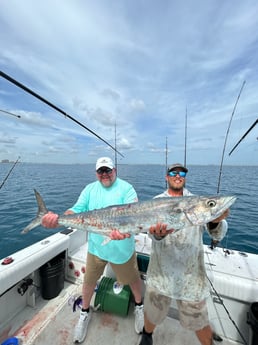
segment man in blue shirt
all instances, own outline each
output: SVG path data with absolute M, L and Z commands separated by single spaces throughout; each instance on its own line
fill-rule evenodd
M 91 316 L 90 302 L 94 292 L 97 282 L 103 273 L 106 266 L 109 262 L 115 274 L 118 282 L 125 285 L 128 284 L 130 287 L 135 299 L 135 330 L 138 334 L 142 331 L 144 322 L 142 296 L 142 287 L 140 275 L 138 270 L 137 261 L 135 250 L 135 244 L 134 235 L 119 241 L 110 241 L 103 246 L 104 236 L 94 233 L 88 233 L 87 269 L 85 273 L 82 291 L 82 308 L 78 322 L 75 328 L 74 338 L 74 342 L 79 343 L 83 342 L 86 337 L 88 324 L 90 320 Z M 117 177 L 115 167 L 112 160 L 108 157 L 100 157 L 96 163 L 96 173 L 97 181 L 89 184 L 84 188 L 75 204 L 64 213 L 69 214 L 89 211 L 102 208 L 113 205 L 132 203 L 138 201 L 136 192 L 132 185 L 125 181 Z M 49 228 L 54 228 L 58 226 L 58 215 L 50 212 L 42 218 L 42 225 Z

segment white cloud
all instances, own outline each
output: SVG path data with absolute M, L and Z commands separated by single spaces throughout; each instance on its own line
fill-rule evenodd
M 144 111 L 145 109 L 146 108 L 143 100 L 132 99 L 130 102 L 131 109 L 134 111 Z
M 233 146 L 243 133 L 257 117 L 258 59 L 258 6 L 255 0 L 237 1 L 234 7 L 230 2 L 219 3 L 215 0 L 156 2 L 141 3 L 135 0 L 119 2 L 112 0 L 107 3 L 97 0 L 93 2 L 60 0 L 37 2 L 30 0 L 5 0 L 1 2 L 0 23 L 0 34 L 1 44 L 0 61 L 2 70 L 37 93 L 114 146 L 116 124 L 117 148 L 124 153 L 124 163 L 164 163 L 165 138 L 168 137 L 169 156 L 182 161 L 184 150 L 185 116 L 187 106 L 189 164 L 219 164 L 229 120 L 242 83 L 247 80 L 236 110 L 228 139 L 228 150 Z M 93 162 L 102 153 L 113 155 L 112 149 L 67 117 L 0 77 L 0 108 L 21 115 L 20 119 L 0 113 L 2 135 L 0 142 L 0 160 L 5 158 L 14 159 L 18 154 L 32 161 L 57 162 L 86 162 L 85 149 L 88 159 Z M 239 146 L 238 153 L 224 159 L 229 164 L 254 164 L 254 153 L 257 149 L 256 128 Z

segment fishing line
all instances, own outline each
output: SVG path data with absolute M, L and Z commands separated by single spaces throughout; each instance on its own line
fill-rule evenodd
M 9 171 L 7 175 L 4 179 L 0 186 L 0 190 L 1 189 L 11 173 L 15 166 L 18 162 L 20 158 L 19 156 L 18 158 L 14 163 L 10 170 Z
M 227 140 L 231 124 L 236 108 L 238 102 L 242 91 L 245 84 L 245 81 L 244 81 L 241 88 L 233 109 L 233 110 L 229 123 L 228 128 L 227 130 L 225 139 L 224 144 L 222 156 L 220 168 L 219 175 L 217 190 L 217 194 L 219 193 L 220 189 L 220 184 L 222 171 L 224 156 Z
M 232 318 L 222 299 L 216 290 L 212 283 L 207 274 L 206 275 L 206 276 L 212 288 L 218 299 L 220 303 L 223 307 L 227 314 L 230 320 L 236 329 L 243 341 L 245 345 L 249 345 L 248 344 L 240 330 L 235 322 Z
M 21 117 L 20 115 L 17 115 L 13 113 L 3 110 L 0 109 L 0 112 L 2 112 L 13 116 L 18 118 L 22 118 Z
M 123 154 L 122 154 L 118 151 L 110 144 L 96 133 L 90 129 L 73 117 L 65 112 L 61 109 L 42 97 L 24 85 L 14 79 L 8 75 L 1 71 L 0 72 L 0 76 L 1 76 L 18 87 L 22 89 L 40 100 L 44 103 L 51 107 L 62 114 L 66 117 L 78 124 L 78 125 L 82 127 L 106 144 L 116 152 L 124 158 Z

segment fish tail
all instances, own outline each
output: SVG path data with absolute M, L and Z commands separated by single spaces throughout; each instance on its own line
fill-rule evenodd
M 38 206 L 38 211 L 36 216 L 21 232 L 22 234 L 26 234 L 27 233 L 38 226 L 41 225 L 41 220 L 43 216 L 47 213 L 48 213 L 48 209 L 47 209 L 43 200 L 41 196 L 38 191 L 34 189 L 34 191 Z

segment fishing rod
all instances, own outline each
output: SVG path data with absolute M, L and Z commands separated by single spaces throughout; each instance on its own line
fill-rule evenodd
M 168 147 L 167 142 L 167 138 L 166 136 L 166 140 L 165 153 L 165 174 L 167 174 L 168 164 Z M 167 179 L 165 183 L 165 188 L 167 188 Z
M 245 133 L 233 148 L 229 153 L 229 157 L 231 155 L 236 148 L 240 143 L 246 136 L 256 125 L 258 123 L 258 119 L 256 119 L 256 120 L 251 126 Z
M 186 160 L 187 144 L 187 108 L 186 106 L 185 121 L 185 140 L 184 157 L 184 165 L 186 168 Z M 168 165 L 167 161 L 168 155 L 168 151 L 167 138 L 166 136 L 166 140 L 165 157 L 165 164 L 166 172 L 167 174 L 167 169 Z M 167 188 L 167 180 L 165 183 L 165 188 Z
M 13 113 L 0 109 L 0 112 L 2 112 L 13 116 L 18 118 L 22 118 L 21 117 L 20 115 L 17 115 Z
M 245 84 L 245 80 L 242 85 L 236 101 L 234 106 L 230 120 L 226 134 L 225 140 L 224 143 L 223 151 L 222 156 L 220 167 L 218 183 L 217 190 L 217 194 L 219 193 L 220 189 L 220 185 L 222 170 L 223 163 L 225 151 L 227 140 L 231 124 L 236 108 L 238 102 L 244 86 Z
M 184 160 L 184 165 L 186 168 L 186 160 L 187 144 L 187 107 L 186 107 L 185 122 L 185 145 Z
M 62 114 L 66 117 L 78 124 L 78 125 L 82 127 L 106 144 L 116 152 L 123 157 L 125 157 L 104 139 L 101 137 L 96 133 L 90 129 L 73 117 L 65 112 L 61 109 L 47 100 L 42 97 L 35 92 L 3 72 L 1 70 L 0 72 L 0 76 L 4 78 L 18 87 L 22 89 L 40 100 L 44 103 L 51 107 Z
M 236 101 L 234 106 L 230 120 L 227 131 L 224 144 L 221 162 L 219 176 L 217 191 L 218 194 L 220 189 L 220 184 L 222 169 L 224 156 L 226 145 L 227 139 L 229 132 L 232 120 L 233 117 L 241 94 L 244 86 L 245 84 L 245 80 L 242 85 Z M 240 330 L 231 316 L 230 313 L 226 307 L 224 303 L 223 299 L 222 299 L 209 278 L 207 274 L 206 275 L 206 276 L 211 286 L 213 291 L 216 295 L 219 301 L 223 307 L 227 314 L 234 327 L 235 327 L 238 333 L 241 337 L 245 345 L 248 345 L 246 340 Z M 212 246 L 211 249 L 213 249 Z
M 114 132 L 115 136 L 115 149 L 117 148 L 117 141 L 116 126 L 116 121 L 115 124 L 115 134 Z M 116 173 L 117 171 L 117 151 L 115 150 L 115 163 Z
M 1 189 L 11 173 L 14 168 L 18 162 L 20 158 L 19 156 L 18 158 L 14 163 L 6 176 L 2 182 L 0 186 L 0 190 Z

